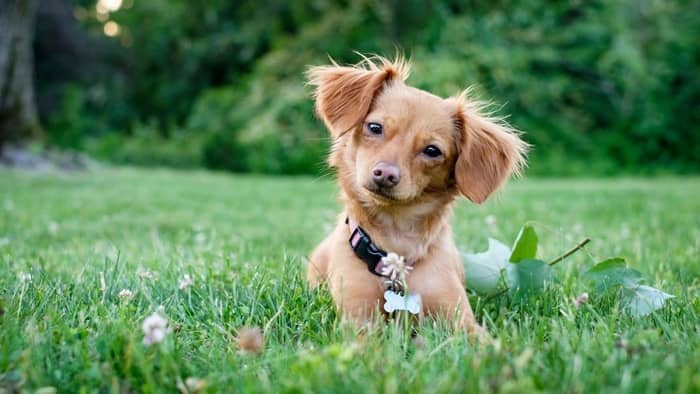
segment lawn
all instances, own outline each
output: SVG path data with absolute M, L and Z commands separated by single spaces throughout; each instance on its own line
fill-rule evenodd
M 510 244 L 523 223 L 532 222 L 540 237 L 540 256 L 554 258 L 586 236 L 593 240 L 585 249 L 554 267 L 560 280 L 544 294 L 518 306 L 505 297 L 487 301 L 471 296 L 478 318 L 483 319 L 499 344 L 478 349 L 460 335 L 452 335 L 442 322 L 427 321 L 417 327 L 417 340 L 406 327 L 390 323 L 377 332 L 358 333 L 340 323 L 326 290 L 308 291 L 303 280 L 304 257 L 332 226 L 338 209 L 334 184 L 329 178 L 278 178 L 161 170 L 103 169 L 91 173 L 46 175 L 1 171 L 0 180 L 0 392 L 54 387 L 60 392 L 88 391 L 139 392 L 174 392 L 185 387 L 187 378 L 202 378 L 210 392 L 608 392 L 623 393 L 700 392 L 700 197 L 700 178 L 573 180 L 523 180 L 512 182 L 499 197 L 479 207 L 461 200 L 455 212 L 454 229 L 458 245 L 465 251 L 485 251 L 489 236 Z M 615 299 L 597 297 L 581 276 L 581 271 L 609 256 L 623 256 L 649 279 L 648 283 L 676 296 L 669 305 L 648 317 L 627 317 Z M 163 343 L 144 346 L 142 321 L 157 310 L 167 318 L 172 329 Z M 266 332 L 262 354 L 238 352 L 235 333 L 242 326 L 258 326 Z M 571 299 L 585 291 L 591 291 L 591 301 L 577 309 Z M 179 283 L 188 274 L 193 285 L 180 290 Z M 118 297 L 123 288 L 135 293 L 131 300 Z

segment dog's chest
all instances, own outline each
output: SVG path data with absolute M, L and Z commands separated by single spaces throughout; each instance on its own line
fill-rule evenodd
M 386 233 L 376 239 L 382 248 L 388 252 L 392 252 L 404 257 L 408 261 L 412 261 L 413 262 L 426 256 L 428 252 L 430 241 L 426 234 L 420 234 L 407 231 L 400 232 Z
M 427 228 L 420 222 L 401 219 L 387 215 L 378 215 L 375 219 L 374 227 L 371 231 L 372 238 L 378 246 L 388 252 L 392 252 L 404 257 L 408 261 L 416 262 L 428 255 L 430 247 L 435 241 L 440 226 L 435 226 L 431 228 Z

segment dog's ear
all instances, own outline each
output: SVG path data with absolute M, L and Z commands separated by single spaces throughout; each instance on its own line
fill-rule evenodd
M 474 203 L 482 203 L 506 181 L 512 173 L 518 175 L 525 164 L 525 156 L 529 145 L 519 138 L 518 132 L 500 120 L 487 117 L 480 113 L 481 104 L 467 99 L 467 93 L 447 99 L 454 107 L 454 123 L 459 135 L 459 154 L 455 164 L 454 174 L 457 187 L 462 194 Z
M 403 59 L 397 58 L 393 63 L 383 58 L 367 59 L 355 67 L 348 67 L 340 66 L 334 63 L 328 66 L 319 66 L 310 68 L 306 74 L 310 85 L 315 86 L 316 112 L 323 120 L 330 132 L 332 137 L 336 138 L 358 125 L 364 118 L 369 111 L 374 98 L 387 83 L 396 80 L 405 80 L 408 73 L 408 65 Z

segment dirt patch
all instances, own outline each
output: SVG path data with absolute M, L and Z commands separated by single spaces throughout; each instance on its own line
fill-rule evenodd
M 49 172 L 54 171 L 85 171 L 95 168 L 98 164 L 95 160 L 82 153 L 77 152 L 43 148 L 37 149 L 30 146 L 24 146 L 6 145 L 0 149 L 0 167 Z

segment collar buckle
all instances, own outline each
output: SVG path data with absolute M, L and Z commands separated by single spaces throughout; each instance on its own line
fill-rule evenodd
M 369 236 L 361 227 L 357 226 L 353 231 L 349 239 L 349 243 L 356 256 L 366 263 L 369 271 L 378 276 L 384 276 L 376 270 L 382 258 L 388 254 L 379 248 L 374 244 Z

